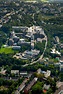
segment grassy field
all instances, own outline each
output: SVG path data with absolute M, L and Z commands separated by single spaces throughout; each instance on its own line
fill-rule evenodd
M 5 48 L 1 47 L 0 49 L 0 53 L 11 54 L 9 53 L 14 53 L 16 51 L 12 50 L 11 46 L 10 48 Z

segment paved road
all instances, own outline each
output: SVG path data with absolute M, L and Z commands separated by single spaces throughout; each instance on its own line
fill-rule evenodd
M 47 37 L 44 33 L 45 38 L 42 40 L 46 40 L 45 46 L 44 50 L 42 54 L 38 60 L 31 62 L 33 63 L 23 65 L 23 67 L 25 67 L 29 65 L 32 65 L 38 62 L 43 58 L 45 51 L 47 47 Z

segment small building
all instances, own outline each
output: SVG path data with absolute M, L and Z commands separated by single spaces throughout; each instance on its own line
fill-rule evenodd
M 60 64 L 60 71 L 63 71 L 63 64 Z
M 41 42 L 42 44 L 42 39 L 41 38 L 37 38 L 37 42 Z
M 60 57 L 60 62 L 63 62 L 63 56 Z
M 14 40 L 10 38 L 8 41 L 8 45 L 11 46 L 14 44 Z
M 49 70 L 45 71 L 42 71 L 43 75 L 44 73 L 45 78 L 47 78 L 51 75 L 51 71 Z
M 28 75 L 27 71 L 23 72 L 20 72 L 20 75 L 24 77 L 26 77 Z
M 3 70 L 5 69 L 3 67 L 0 72 L 0 74 L 5 75 L 7 70 Z
M 31 48 L 33 51 L 34 47 L 34 42 L 31 42 Z
M 12 46 L 12 49 L 15 50 L 20 50 L 21 48 L 21 46 Z
M 59 43 L 59 37 L 57 36 L 55 36 L 55 41 L 58 45 Z
M 43 88 L 44 90 L 48 90 L 50 87 L 50 85 L 48 85 L 44 84 Z
M 15 32 L 14 31 L 10 33 L 10 38 L 13 38 L 15 36 Z
M 44 73 L 44 75 L 46 78 L 50 76 L 51 72 L 52 71 L 48 70 Z
M 15 36 L 13 37 L 14 43 L 17 43 L 19 41 L 19 37 Z
M 51 54 L 52 54 L 56 55 L 61 56 L 61 54 L 58 50 L 57 52 L 55 48 L 53 49 L 51 49 Z
M 0 29 L 2 27 L 1 23 L 0 25 Z
M 25 39 L 19 39 L 18 44 L 21 44 L 25 42 Z
M 41 69 L 40 67 L 37 71 L 37 74 L 40 74 L 41 73 Z
M 59 63 L 55 63 L 54 65 L 59 67 L 61 65 L 60 61 Z
M 63 49 L 63 44 L 60 44 L 61 49 Z
M 60 66 L 60 71 L 62 71 L 63 73 L 63 60 L 60 60 L 60 64 L 59 68 Z
M 28 27 L 24 26 L 25 27 L 21 26 L 12 26 L 12 29 L 15 30 L 19 31 L 20 30 L 24 32 L 28 30 Z
M 26 50 L 22 55 L 22 56 L 28 59 L 34 58 L 36 56 L 41 52 L 38 50 L 34 50 L 36 49 L 30 51 Z
M 19 74 L 19 70 L 11 70 L 11 74 Z

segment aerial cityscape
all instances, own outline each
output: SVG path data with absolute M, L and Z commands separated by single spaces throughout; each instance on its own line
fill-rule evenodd
M 63 94 L 63 0 L 0 0 L 0 94 Z

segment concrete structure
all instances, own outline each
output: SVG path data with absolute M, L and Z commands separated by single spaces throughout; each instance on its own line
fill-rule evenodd
M 28 28 L 28 33 L 25 35 L 29 38 L 31 38 L 31 49 L 34 49 L 34 44 L 35 40 L 42 42 L 42 39 L 40 39 L 44 37 L 44 32 L 40 26 L 35 26 L 33 25 L 32 27 Z
M 58 50 L 57 52 L 55 48 L 53 49 L 51 49 L 51 54 L 53 54 L 61 56 L 61 54 Z
M 0 29 L 2 27 L 1 23 L 0 25 Z
M 60 63 L 63 63 L 63 54 L 60 58 Z
M 59 64 L 60 70 L 61 71 L 63 71 L 63 60 L 60 60 L 60 66 Z
M 63 49 L 63 44 L 60 44 L 61 49 Z
M 27 86 L 24 90 L 25 94 L 27 94 L 27 93 L 31 88 L 37 81 L 38 78 L 34 78 Z
M 49 70 L 45 71 L 41 71 L 41 73 L 43 73 L 45 77 L 46 78 L 47 78 L 51 75 L 51 71 Z
M 56 66 L 60 66 L 62 64 L 60 62 L 58 63 L 53 64 Z
M 20 59 L 21 59 L 22 55 L 21 57 L 21 53 L 16 53 L 13 57 L 13 58 Z
M 19 30 L 24 32 L 25 31 L 29 30 L 28 29 L 28 27 L 24 26 L 25 27 L 21 26 L 12 26 L 12 29 L 15 30 L 19 31 Z
M 58 89 L 59 88 L 63 85 L 63 82 L 58 81 L 57 83 L 56 81 L 56 85 Z
M 28 80 L 28 79 L 25 78 L 24 80 L 15 92 L 15 94 L 20 94 L 20 91 L 22 91 L 26 85 L 25 85 Z
M 48 85 L 44 84 L 43 89 L 48 90 L 50 87 L 50 85 Z
M 17 44 L 21 46 L 22 45 L 27 45 L 31 43 L 24 40 L 26 39 L 19 39 L 18 43 Z
M 18 44 L 20 44 L 25 42 L 25 39 L 21 38 L 23 39 L 19 39 Z
M 10 34 L 10 38 L 13 38 L 15 36 L 15 32 L 13 30 Z
M 53 94 L 63 94 L 63 85 L 61 86 L 60 87 L 57 91 L 56 89 L 56 92 Z
M 7 70 L 3 70 L 5 69 L 3 67 L 0 72 L 0 74 L 5 75 Z
M 12 46 L 12 49 L 15 50 L 20 50 L 21 48 L 21 46 Z
M 22 55 L 24 57 L 29 59 L 33 58 L 39 54 L 41 52 L 38 50 L 34 50 L 28 51 L 29 50 L 25 51 Z
M 51 71 L 50 70 L 44 71 L 43 72 L 40 68 L 37 70 L 37 74 L 43 73 L 46 78 L 50 76 L 51 75 Z
M 63 71 L 63 64 L 60 64 L 60 71 Z
M 15 36 L 13 37 L 14 43 L 17 43 L 19 41 L 19 37 Z
M 21 76 L 25 76 L 25 78 L 28 74 L 26 71 L 24 72 L 20 72 L 20 74 Z
M 19 74 L 19 70 L 11 70 L 11 74 Z
M 37 38 L 37 42 L 42 42 L 42 39 L 41 38 Z
M 59 37 L 57 36 L 55 36 L 55 41 L 58 45 L 59 43 Z
M 14 44 L 14 40 L 13 39 L 9 39 L 8 41 L 8 45 L 11 46 Z
M 42 72 L 40 67 L 37 71 L 37 74 L 40 74 Z
M 50 76 L 51 72 L 52 71 L 47 70 L 44 74 L 44 75 L 46 78 Z
M 31 42 L 31 49 L 34 50 L 34 42 Z

